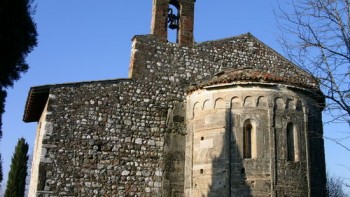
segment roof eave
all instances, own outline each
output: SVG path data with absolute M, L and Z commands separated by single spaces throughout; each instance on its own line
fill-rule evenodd
M 23 117 L 23 121 L 26 122 L 38 122 L 44 109 L 48 98 L 51 86 L 49 85 L 47 86 L 32 87 L 29 91 L 25 107 L 25 109 Z

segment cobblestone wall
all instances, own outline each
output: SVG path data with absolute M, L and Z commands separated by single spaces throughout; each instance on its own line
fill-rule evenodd
M 43 144 L 42 159 L 39 166 L 38 195 L 46 196 L 160 196 L 182 196 L 184 188 L 185 146 L 186 125 L 184 124 L 185 114 L 184 102 L 186 94 L 185 89 L 195 83 L 199 83 L 212 77 L 215 73 L 230 68 L 252 67 L 261 69 L 304 82 L 307 87 L 313 87 L 317 89 L 315 82 L 307 73 L 297 68 L 249 34 L 238 37 L 199 44 L 193 47 L 179 47 L 175 44 L 159 42 L 154 36 L 136 36 L 133 40 L 133 46 L 129 73 L 130 79 L 56 85 L 50 87 L 50 93 L 46 117 L 47 124 L 52 125 L 44 137 Z
M 129 196 L 142 193 L 155 195 L 162 186 L 163 166 L 164 137 L 167 111 L 153 106 L 158 104 L 157 99 L 151 100 L 148 94 L 138 94 L 139 88 L 133 81 L 125 81 L 108 84 L 104 83 L 80 84 L 69 86 L 56 87 L 51 89 L 48 111 L 50 115 L 47 115 L 46 120 L 52 123 L 52 131 L 46 137 L 43 143 L 45 151 L 45 160 L 42 164 L 40 173 L 44 173 L 45 183 L 39 190 L 52 192 L 56 195 L 107 196 Z
M 195 83 L 199 83 L 213 77 L 217 72 L 232 68 L 253 68 L 260 69 L 266 72 L 278 75 L 279 77 L 289 79 L 285 83 L 291 80 L 309 88 L 319 89 L 317 82 L 310 74 L 292 64 L 280 55 L 248 33 L 240 36 L 214 41 L 200 43 L 192 47 L 176 47 L 176 44 L 158 42 L 156 38 L 151 35 L 147 36 L 135 36 L 133 45 L 132 58 L 129 75 L 136 79 L 147 80 L 151 77 L 155 80 L 183 85 L 189 85 Z

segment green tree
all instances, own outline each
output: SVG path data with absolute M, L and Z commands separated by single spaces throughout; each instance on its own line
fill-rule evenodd
M 36 26 L 32 19 L 32 15 L 34 11 L 31 6 L 33 2 L 30 0 L 0 0 L 0 72 L 0 139 L 2 136 L 2 114 L 4 113 L 6 93 L 6 88 L 12 87 L 14 82 L 20 78 L 20 74 L 27 71 L 29 67 L 25 60 L 27 54 L 31 52 L 33 48 L 37 45 L 37 37 Z M 2 180 L 2 169 L 0 172 L 0 183 Z
M 0 49 L 1 54 L 0 63 L 0 86 L 5 87 L 12 86 L 14 81 L 18 80 L 20 77 L 20 73 L 27 71 L 29 67 L 25 60 L 28 53 L 30 53 L 37 43 L 37 35 L 36 28 L 35 24 L 32 19 L 33 9 L 31 8 L 32 0 L 0 0 Z
M 5 197 L 23 197 L 25 192 L 25 187 L 27 174 L 28 150 L 29 147 L 24 138 L 20 138 L 16 146 L 14 156 L 13 154 L 12 161 L 10 171 L 9 173 L 7 185 L 5 193 Z

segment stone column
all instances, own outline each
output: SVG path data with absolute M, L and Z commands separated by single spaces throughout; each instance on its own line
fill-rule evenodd
M 160 40 L 167 41 L 167 26 L 168 14 L 169 0 L 153 0 L 152 17 L 151 30 L 151 34 L 152 34 L 158 37 Z
M 178 36 L 179 44 L 183 46 L 193 46 L 194 40 L 193 36 L 194 26 L 194 6 L 195 0 L 179 0 L 180 4 L 181 4 L 180 13 L 180 18 Z

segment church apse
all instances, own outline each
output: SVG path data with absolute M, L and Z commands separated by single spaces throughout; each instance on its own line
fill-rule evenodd
M 307 116 L 304 112 L 302 107 L 295 107 L 303 102 L 311 102 L 307 98 L 281 86 L 270 85 L 255 83 L 233 82 L 220 85 L 209 85 L 189 93 L 187 97 L 187 137 L 185 183 L 185 196 L 196 196 L 200 197 L 221 196 L 277 196 L 281 195 L 294 196 L 312 195 L 307 187 L 310 183 L 310 174 L 308 152 L 308 143 L 309 139 L 304 120 Z

